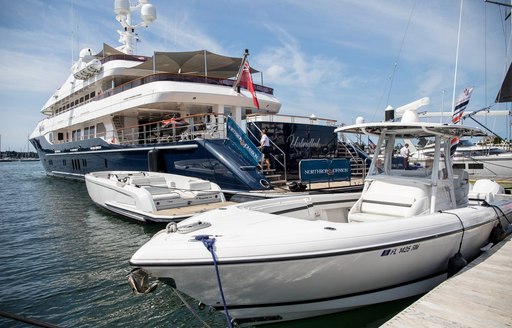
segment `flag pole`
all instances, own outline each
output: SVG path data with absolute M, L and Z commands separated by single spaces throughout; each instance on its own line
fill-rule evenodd
M 249 50 L 247 49 L 246 48 L 242 59 L 241 64 L 237 73 L 235 81 L 233 85 L 233 90 L 238 91 L 237 89 L 240 82 L 242 76 L 242 72 L 246 61 L 249 54 Z
M 457 76 L 458 64 L 459 54 L 460 40 L 461 24 L 462 20 L 463 4 L 463 0 L 461 0 L 460 5 L 459 25 L 458 26 L 457 44 L 456 53 L 455 65 L 454 80 L 453 88 L 452 105 L 452 111 L 456 110 L 455 109 L 455 102 L 456 90 Z

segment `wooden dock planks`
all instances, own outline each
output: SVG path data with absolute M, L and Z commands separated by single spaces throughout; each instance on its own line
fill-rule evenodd
M 447 280 L 384 324 L 382 327 L 392 328 L 427 327 L 431 328 L 452 327 L 512 327 L 512 237 L 508 236 L 507 238 L 472 262 L 455 276 Z

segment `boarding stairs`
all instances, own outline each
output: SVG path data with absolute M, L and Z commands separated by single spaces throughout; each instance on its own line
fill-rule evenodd
M 268 170 L 266 169 L 262 169 L 259 167 L 260 168 L 260 172 L 262 172 L 266 179 L 274 186 L 282 186 L 286 185 L 287 181 L 283 177 L 283 175 L 276 172 L 276 169 L 272 169 Z
M 364 177 L 366 174 L 367 169 L 365 161 L 359 156 L 353 145 L 349 145 L 344 142 L 338 142 L 336 149 L 336 158 L 346 158 L 350 160 L 351 168 L 351 176 Z
M 117 134 L 118 141 L 121 143 L 124 141 L 124 121 L 122 117 L 118 115 L 116 115 L 112 117 L 112 122 L 114 126 L 114 128 Z

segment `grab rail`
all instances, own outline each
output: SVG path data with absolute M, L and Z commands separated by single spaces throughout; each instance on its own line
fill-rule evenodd
M 275 155 L 271 153 L 270 155 L 271 155 L 275 162 L 277 162 L 284 172 L 284 180 L 288 181 L 287 180 L 287 172 L 286 159 L 286 155 L 284 151 L 274 142 L 269 138 L 269 140 L 272 146 L 279 151 L 280 155 L 282 155 L 283 161 L 281 162 Z M 256 136 L 254 134 L 251 130 L 252 129 L 246 128 L 247 132 L 256 140 L 260 139 Z M 250 122 L 252 126 L 254 126 L 260 133 L 261 135 L 261 129 L 254 123 L 256 122 Z

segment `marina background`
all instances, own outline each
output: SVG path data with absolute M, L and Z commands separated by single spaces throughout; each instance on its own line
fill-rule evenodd
M 16 162 L 0 162 L 0 193 L 3 205 L 0 209 L 0 273 L 0 310 L 65 327 L 203 327 L 168 286 L 160 284 L 153 294 L 133 296 L 126 277 L 131 268 L 127 263 L 132 254 L 155 233 L 164 227 L 135 224 L 111 215 L 97 208 L 89 198 L 84 182 L 70 181 L 46 176 L 39 162 Z M 348 327 L 377 327 L 418 298 L 412 298 L 332 315 L 287 323 L 268 325 L 274 328 L 297 327 L 301 328 L 325 326 Z M 221 312 L 197 311 L 203 320 L 213 327 L 227 327 L 225 317 Z M 27 327 L 22 323 L 0 317 L 0 327 Z M 196 301 L 188 299 L 193 308 L 197 309 Z
M 451 110 L 460 1 L 421 1 L 399 0 L 392 1 L 326 0 L 312 2 L 282 1 L 229 1 L 173 1 L 151 0 L 159 17 L 150 28 L 140 30 L 140 42 L 136 42 L 137 54 L 150 56 L 155 51 L 187 51 L 205 49 L 223 55 L 240 57 L 245 49 L 250 49 L 250 65 L 263 72 L 263 81 L 274 88 L 278 99 L 283 103 L 281 114 L 326 117 L 348 125 L 361 115 L 368 121 L 382 119 L 387 104 L 397 107 L 427 95 L 431 98 L 428 111 Z M 27 137 L 43 116 L 39 111 L 68 75 L 71 64 L 78 59 L 78 52 L 86 46 L 100 52 L 103 42 L 117 47 L 118 39 L 113 0 L 59 1 L 26 0 L 5 2 L 1 13 L 0 26 L 4 40 L 0 45 L 0 112 L 6 119 L 0 120 L 1 150 L 27 151 Z M 510 41 L 505 31 L 510 30 L 510 20 L 504 21 L 509 9 L 479 1 L 464 1 L 458 78 L 455 94 L 467 86 L 475 87 L 467 112 L 493 104 L 510 60 L 506 47 Z M 505 138 L 510 130 L 500 117 L 487 117 L 481 122 Z M 493 105 L 493 110 L 510 109 L 509 104 Z M 260 74 L 254 74 L 255 83 L 261 83 Z

